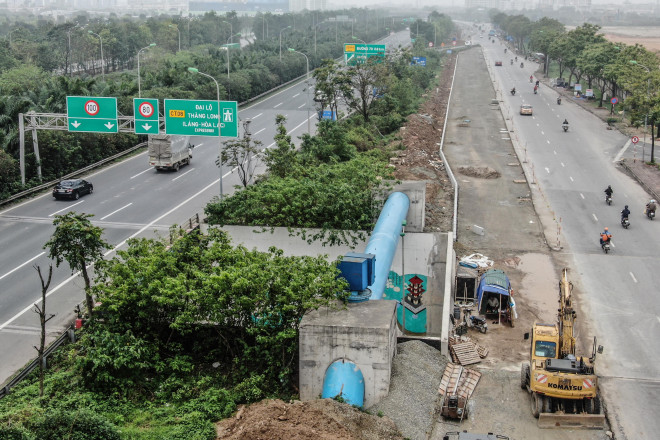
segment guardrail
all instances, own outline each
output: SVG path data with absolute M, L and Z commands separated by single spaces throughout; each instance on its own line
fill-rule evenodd
M 4 200 L 0 200 L 0 206 L 7 203 L 33 193 L 38 192 L 51 186 L 56 184 L 62 180 L 70 178 L 95 168 L 134 151 L 147 145 L 147 143 L 143 142 L 121 152 L 109 157 L 83 168 L 68 174 L 57 179 L 37 186 L 16 194 Z
M 7 395 L 11 389 L 28 376 L 39 364 L 39 359 L 36 358 L 15 375 L 0 388 L 0 399 Z M 51 354 L 58 348 L 68 340 L 71 342 L 75 342 L 75 333 L 74 328 L 70 327 L 45 349 L 43 358 L 45 362 L 50 354 Z

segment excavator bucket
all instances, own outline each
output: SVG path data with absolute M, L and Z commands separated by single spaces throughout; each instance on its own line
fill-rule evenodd
M 574 414 L 552 413 L 540 413 L 538 420 L 538 428 L 569 428 L 573 429 L 577 428 L 590 429 L 603 429 L 605 424 L 605 416 L 602 414 Z

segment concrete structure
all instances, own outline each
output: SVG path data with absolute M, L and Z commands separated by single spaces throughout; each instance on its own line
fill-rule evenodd
M 333 310 L 326 308 L 308 313 L 303 319 L 300 326 L 300 378 L 299 383 L 301 400 L 315 400 L 321 395 L 326 370 L 334 361 L 345 359 L 356 364 L 362 372 L 365 380 L 365 393 L 364 406 L 369 407 L 388 395 L 390 382 L 392 360 L 396 352 L 397 335 L 396 314 L 397 301 L 378 300 L 346 305 L 345 309 Z

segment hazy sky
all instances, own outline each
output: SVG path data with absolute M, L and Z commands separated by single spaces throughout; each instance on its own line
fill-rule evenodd
M 466 0 L 361 0 L 358 2 L 360 7 L 366 6 L 385 5 L 389 4 L 399 6 L 417 7 L 428 6 L 464 6 Z M 592 4 L 614 4 L 622 6 L 627 3 L 630 4 L 655 4 L 657 0 L 592 0 Z M 328 6 L 351 7 L 356 6 L 356 0 L 327 0 Z

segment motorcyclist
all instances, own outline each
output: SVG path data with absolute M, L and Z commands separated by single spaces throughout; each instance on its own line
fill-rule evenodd
M 558 97 L 557 100 L 557 104 L 560 105 L 561 103 L 561 97 Z
M 521 62 L 520 67 L 523 68 L 524 67 L 524 63 Z
M 514 62 L 512 58 L 510 61 L 511 66 L 512 64 L 513 66 L 513 62 Z
M 613 190 L 609 184 L 608 186 L 604 191 L 607 196 L 607 197 L 611 198 L 613 193 Z
M 530 75 L 529 80 L 531 84 L 533 81 L 533 75 Z
M 656 210 L 656 201 L 653 199 L 651 199 L 646 205 L 646 209 L 645 213 L 651 212 L 655 212 Z
M 630 210 L 628 209 L 628 205 L 625 205 L 624 209 L 621 212 L 621 222 L 622 222 L 629 217 L 630 213 Z
M 515 87 L 514 86 L 511 90 L 511 94 L 514 95 L 515 95 L 516 91 Z
M 611 240 L 612 236 L 607 227 L 605 227 L 603 232 L 600 235 L 600 241 L 601 247 L 605 245 L 603 244 L 609 244 Z
M 504 51 L 505 54 L 507 52 L 507 48 L 505 48 Z
M 562 126 L 566 131 L 568 128 L 569 124 L 567 120 L 568 119 L 565 119 L 562 124 Z
M 517 63 L 518 58 L 516 55 L 515 60 Z
M 536 80 L 535 86 L 536 85 L 538 87 L 540 83 L 540 80 Z
M 533 91 L 534 89 L 534 94 L 537 94 L 538 89 L 538 85 L 535 85 Z

